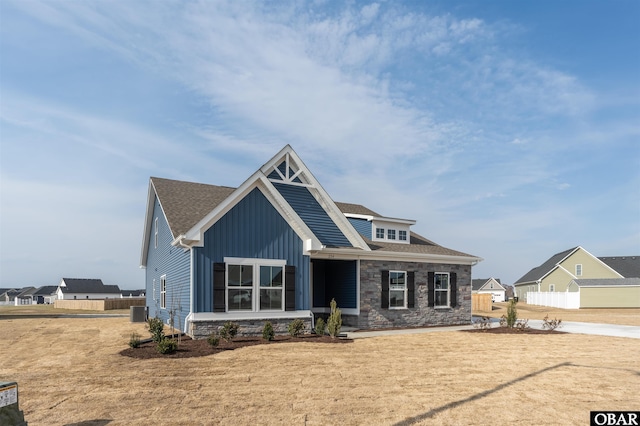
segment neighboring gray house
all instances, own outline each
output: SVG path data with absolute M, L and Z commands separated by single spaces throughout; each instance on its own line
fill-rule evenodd
M 334 202 L 292 148 L 287 145 L 237 188 L 226 187 L 156 178 L 150 178 L 140 266 L 146 269 L 146 293 L 149 315 L 159 317 L 167 323 L 172 312 L 188 334 L 200 338 L 205 337 L 227 320 L 239 323 L 245 333 L 259 333 L 266 321 L 270 321 L 279 333 L 294 319 L 303 319 L 309 327 L 318 316 L 328 316 L 330 300 L 335 299 L 342 312 L 343 324 L 363 329 L 454 324 L 469 324 L 471 320 L 471 269 L 481 258 L 441 246 L 413 232 L 414 220 L 386 217 L 361 205 Z
M 14 288 L 1 288 L 0 291 L 0 303 L 6 304 L 11 303 L 15 301 L 15 297 L 20 294 L 23 290 L 22 289 Z
M 25 305 L 32 304 L 32 294 L 36 291 L 35 287 L 34 287 L 28 286 L 30 287 L 25 287 L 21 289 L 20 288 L 20 293 L 16 295 L 14 299 L 14 303 L 16 306 L 21 305 Z
M 56 290 L 56 295 L 57 299 L 62 300 L 87 299 L 96 299 L 121 298 L 121 291 L 117 285 L 104 285 L 101 279 L 84 279 L 62 278 L 62 279 Z
M 500 279 L 493 278 L 486 279 L 472 279 L 472 292 L 480 294 L 492 294 L 492 302 L 504 302 L 506 299 L 506 288 L 501 284 Z

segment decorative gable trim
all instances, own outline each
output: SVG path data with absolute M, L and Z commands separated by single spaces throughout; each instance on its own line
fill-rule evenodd
M 173 245 L 187 248 L 196 246 L 200 247 L 204 245 L 204 233 L 254 189 L 258 188 L 261 192 L 304 242 L 306 252 L 321 250 L 324 248 L 322 243 L 279 192 L 272 182 L 277 182 L 292 185 L 307 187 L 311 193 L 339 229 L 353 246 L 361 250 L 370 251 L 369 247 L 345 217 L 291 147 L 288 145 L 277 154 L 250 177 L 227 198 L 189 230 L 185 234 L 174 237 Z M 285 161 L 285 170 L 284 174 L 278 167 Z M 275 171 L 278 179 L 267 177 Z M 148 230 L 145 230 L 145 240 L 149 239 Z

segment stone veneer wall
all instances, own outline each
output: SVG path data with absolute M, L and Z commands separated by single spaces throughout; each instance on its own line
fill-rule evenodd
M 289 318 L 250 320 L 233 320 L 233 322 L 239 325 L 238 336 L 262 336 L 263 327 L 267 321 L 270 321 L 274 329 L 275 334 L 288 334 L 288 326 L 295 319 L 302 319 L 305 324 L 303 333 L 310 333 L 311 329 L 311 317 L 307 318 Z M 194 339 L 204 339 L 214 332 L 219 330 L 227 320 L 217 321 L 196 321 L 191 323 L 189 335 Z
M 471 265 L 442 264 L 389 261 L 375 261 L 361 260 L 360 265 L 360 316 L 343 315 L 343 325 L 365 329 L 396 327 L 450 325 L 471 324 Z M 381 270 L 415 271 L 415 308 L 403 309 L 381 309 Z M 427 284 L 429 272 L 455 272 L 457 276 L 457 306 L 453 308 L 436 308 L 428 306 Z

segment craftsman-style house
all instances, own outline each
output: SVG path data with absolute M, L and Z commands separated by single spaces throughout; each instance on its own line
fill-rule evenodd
M 281 333 L 293 319 L 301 318 L 311 326 L 315 318 L 328 315 L 330 300 L 335 299 L 342 312 L 343 324 L 364 329 L 389 327 L 467 324 L 471 322 L 471 268 L 480 258 L 441 246 L 413 232 L 414 220 L 385 217 L 361 205 L 334 202 L 292 148 L 287 145 L 238 187 L 234 188 L 156 178 L 150 178 L 140 266 L 146 269 L 146 297 L 150 316 L 157 316 L 197 338 L 205 337 L 225 321 L 238 322 L 245 333 L 257 333 L 267 320 Z

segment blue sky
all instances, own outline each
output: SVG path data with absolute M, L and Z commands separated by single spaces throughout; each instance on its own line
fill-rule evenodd
M 287 143 L 292 145 L 334 200 L 361 204 L 388 216 L 417 220 L 413 230 L 445 246 L 485 258 L 473 271 L 474 278 L 497 277 L 510 284 L 557 252 L 580 245 L 596 256 L 640 255 L 640 1 L 590 1 L 240 2 L 10 1 L 0 1 L 0 258 L 0 287 L 54 285 L 63 277 L 94 277 L 123 288 L 143 288 L 144 280 L 139 265 L 149 175 L 236 187 Z

